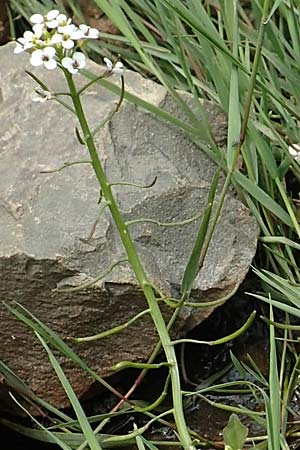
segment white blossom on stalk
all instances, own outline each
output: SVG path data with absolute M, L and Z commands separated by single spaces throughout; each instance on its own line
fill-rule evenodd
M 64 48 L 68 50 L 73 48 L 75 44 L 75 40 L 81 39 L 83 32 L 77 28 L 74 24 L 73 24 L 66 26 L 62 27 L 64 31 L 60 33 L 56 33 L 52 36 L 50 40 L 52 44 L 61 44 L 63 48 Z
M 23 35 L 27 42 L 33 44 L 31 45 L 35 45 L 41 42 L 42 33 L 41 32 L 37 33 L 34 33 L 30 31 L 25 31 Z
M 31 95 L 31 100 L 35 102 L 39 102 L 43 103 L 52 98 L 51 93 L 48 91 L 40 87 L 36 87 L 34 92 Z
M 24 52 L 26 50 L 25 46 L 25 42 L 26 42 L 24 38 L 20 37 L 22 38 L 19 38 L 16 42 L 16 47 L 14 49 L 14 53 L 17 54 Z
M 124 72 L 123 63 L 119 61 L 118 61 L 115 63 L 113 63 L 110 59 L 105 57 L 104 59 L 108 72 L 112 73 L 121 74 Z
M 40 14 L 34 14 L 30 17 L 30 21 L 35 25 L 33 26 L 37 25 L 45 27 L 50 28 L 50 29 L 57 28 L 58 24 L 59 24 L 57 18 L 60 14 L 58 10 L 54 9 L 55 10 L 51 10 L 44 16 Z
M 41 38 L 41 34 L 30 32 L 32 31 L 25 31 L 23 35 L 23 37 L 18 38 L 16 42 L 16 47 L 13 52 L 17 54 L 27 50 L 28 49 L 33 47 L 38 44 L 42 42 L 40 39 Z
M 27 50 L 27 49 L 32 47 L 32 45 L 28 43 L 26 39 L 23 37 L 19 37 L 16 42 L 16 46 L 14 50 L 14 53 L 17 54 L 21 53 Z
M 81 24 L 80 26 L 79 24 L 79 29 L 83 32 L 83 36 L 82 38 L 98 39 L 99 37 L 99 30 L 95 28 L 93 28 L 85 24 Z
M 85 65 L 85 55 L 82 53 L 78 52 L 74 52 L 71 59 L 71 57 L 66 57 L 62 59 L 62 66 L 66 68 L 71 74 L 73 74 L 77 73 L 79 69 L 81 69 L 86 66 Z
M 85 55 L 74 50 L 78 40 L 89 38 L 92 39 L 98 39 L 99 35 L 99 30 L 84 24 L 77 26 L 65 14 L 61 14 L 58 9 L 52 9 L 46 15 L 38 14 L 33 14 L 30 18 L 32 25 L 32 31 L 26 31 L 24 35 L 16 40 L 16 46 L 14 50 L 16 54 L 26 51 L 31 54 L 30 63 L 34 66 L 43 66 L 50 70 L 64 67 L 72 74 L 76 73 L 85 66 Z M 112 72 L 121 73 L 122 64 L 118 63 L 114 64 L 110 63 L 110 69 Z M 40 101 L 45 98 L 48 99 L 48 95 L 41 95 L 41 91 L 36 93 L 40 96 L 33 95 L 34 101 Z
M 293 144 L 293 145 L 288 147 L 289 152 L 292 157 L 299 163 L 300 163 L 300 145 L 298 144 Z
M 59 32 L 63 32 L 64 27 L 69 26 L 71 23 L 71 19 L 66 17 L 64 14 L 59 14 L 56 19 L 58 23 L 57 30 Z
M 44 26 L 44 24 L 34 24 L 32 28 L 34 33 L 38 35 L 42 35 L 46 29 Z
M 56 55 L 56 50 L 52 47 L 46 47 L 43 49 L 38 49 L 33 52 L 30 59 L 30 63 L 34 66 L 38 66 L 43 65 L 49 70 L 53 70 L 57 67 L 57 63 L 56 59 L 54 59 Z

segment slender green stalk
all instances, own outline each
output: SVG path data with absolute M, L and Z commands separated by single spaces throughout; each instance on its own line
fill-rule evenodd
M 183 409 L 179 372 L 174 348 L 171 341 L 167 328 L 152 287 L 147 277 L 136 250 L 129 232 L 128 227 L 123 219 L 113 194 L 110 183 L 107 179 L 97 152 L 94 141 L 87 122 L 80 99 L 80 95 L 77 91 L 71 74 L 67 70 L 63 70 L 68 84 L 74 106 L 90 155 L 94 171 L 109 209 L 119 233 L 132 268 L 136 276 L 138 282 L 143 291 L 149 306 L 151 316 L 156 328 L 170 368 L 170 374 L 171 378 L 174 410 L 174 417 L 179 435 L 182 445 L 185 450 L 196 450 L 193 444 L 186 425 Z
M 174 345 L 184 343 L 189 343 L 206 345 L 213 346 L 223 344 L 232 340 L 238 337 L 246 331 L 251 325 L 256 315 L 256 311 L 253 311 L 245 323 L 236 331 L 227 336 L 224 337 L 213 341 L 207 341 L 192 339 L 180 339 L 172 341 L 173 346 Z

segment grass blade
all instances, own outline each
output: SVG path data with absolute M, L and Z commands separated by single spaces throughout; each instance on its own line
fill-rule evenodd
M 89 445 L 91 450 L 101 450 L 101 446 L 96 437 L 81 406 L 79 401 L 71 385 L 65 375 L 60 365 L 47 344 L 39 333 L 35 332 L 36 335 L 40 341 L 47 353 L 52 366 L 56 373 L 68 397 L 77 417 L 82 429 L 84 435 Z
M 212 181 L 209 192 L 208 197 L 207 203 L 207 207 L 202 219 L 196 239 L 194 245 L 191 255 L 185 269 L 181 285 L 181 292 L 184 297 L 188 296 L 190 293 L 194 282 L 199 270 L 199 260 L 202 248 L 205 241 L 207 231 L 211 215 L 212 209 L 217 187 L 220 174 L 220 171 L 217 171 Z

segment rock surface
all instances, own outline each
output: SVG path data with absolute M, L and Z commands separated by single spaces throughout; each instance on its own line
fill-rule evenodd
M 74 293 L 52 293 L 53 289 L 67 285 L 75 286 L 93 279 L 124 255 L 122 245 L 108 212 L 103 213 L 89 243 L 80 240 L 88 235 L 98 215 L 99 188 L 89 164 L 76 165 L 55 173 L 41 173 L 61 166 L 66 162 L 89 159 L 85 148 L 79 144 L 73 131 L 76 124 L 74 116 L 52 100 L 43 104 L 31 102 L 30 95 L 36 84 L 23 72 L 30 69 L 28 54 L 14 55 L 12 43 L 0 49 L 0 82 L 3 97 L 0 113 L 0 297 L 7 302 L 18 301 L 62 336 L 86 336 L 96 334 L 127 321 L 147 306 L 127 263 L 122 263 L 93 287 Z M 115 186 L 118 202 L 127 219 L 149 218 L 165 222 L 178 222 L 192 217 L 204 210 L 211 179 L 216 169 L 214 165 L 183 133 L 134 105 L 126 102 L 108 126 L 97 135 L 96 141 L 109 181 L 127 181 L 147 185 L 157 176 L 157 181 L 150 189 L 140 189 L 129 186 Z M 204 265 L 195 283 L 192 301 L 208 301 L 230 296 L 244 279 L 256 249 L 258 230 L 256 223 L 242 203 L 229 194 Z M 199 224 L 199 220 L 180 227 L 161 227 L 149 222 L 131 225 L 132 236 L 151 280 L 165 292 L 178 293 L 184 266 L 188 259 Z M 0 339 L 5 345 L 0 346 L 0 358 L 40 396 L 60 407 L 68 403 L 40 345 L 29 330 L 0 307 Z M 114 336 L 83 345 L 74 344 L 73 348 L 101 376 L 108 376 L 114 363 L 124 360 L 142 361 L 148 357 L 158 338 L 149 317 L 144 316 L 130 327 Z M 126 90 L 149 102 L 180 115 L 164 88 L 129 71 L 126 75 Z M 84 96 L 84 107 L 94 127 L 115 107 L 116 96 L 94 84 Z M 185 306 L 173 331 L 176 336 L 198 324 L 211 313 L 213 307 L 192 309 Z M 83 395 L 93 382 L 80 370 L 61 358 L 64 369 L 78 395 Z M 208 116 L 221 144 L 226 135 L 226 120 L 217 108 L 207 103 Z M 38 69 L 32 71 L 55 91 L 65 89 L 61 72 Z M 90 62 L 90 68 L 98 74 L 102 69 Z M 166 319 L 172 313 L 165 308 Z M 79 75 L 80 84 L 85 80 Z

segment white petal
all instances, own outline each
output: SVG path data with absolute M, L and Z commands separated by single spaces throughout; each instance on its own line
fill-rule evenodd
M 58 32 L 63 34 L 67 34 L 70 35 L 73 30 L 76 29 L 75 25 L 63 23 L 62 24 L 58 24 L 60 25 L 57 27 Z
M 52 70 L 56 68 L 57 67 L 57 63 L 56 60 L 52 59 L 51 59 L 44 61 L 44 65 L 48 70 Z
M 64 27 L 66 31 L 65 30 L 66 34 L 70 35 L 79 29 L 78 28 L 76 25 L 72 24 L 69 24 Z
M 112 70 L 112 62 L 109 58 L 105 57 L 104 60 L 105 63 L 109 72 L 110 71 Z
M 21 37 L 17 39 L 17 42 L 22 45 L 25 45 L 26 43 L 26 39 L 23 37 Z
M 61 62 L 63 66 L 64 67 L 68 69 L 70 68 L 68 67 L 72 67 L 74 62 L 72 58 L 68 57 L 64 57 Z
M 38 23 L 40 24 L 35 24 L 32 28 L 36 36 L 39 38 L 41 37 L 44 31 L 44 27 L 45 28 L 43 23 Z
M 289 146 L 288 149 L 291 156 L 297 161 L 299 161 L 300 157 L 300 145 L 296 144 L 293 144 L 293 146 Z
M 39 24 L 43 23 L 44 20 L 42 15 L 40 14 L 33 14 L 30 18 L 30 22 L 34 23 L 35 24 Z
M 57 27 L 58 26 L 58 22 L 55 18 L 54 20 L 48 21 L 46 23 L 47 27 L 51 29 L 53 29 Z
M 51 10 L 47 13 L 46 17 L 48 21 L 50 21 L 56 18 L 58 18 L 56 17 L 60 14 L 58 10 L 54 9 L 55 10 Z
M 51 99 L 52 97 L 50 92 L 45 90 L 38 86 L 39 87 L 36 87 L 34 92 L 31 95 L 31 97 L 32 101 L 37 102 L 44 102 Z
M 44 98 L 36 92 L 33 92 L 31 95 L 31 100 L 34 102 L 44 102 L 48 99 Z
M 112 73 L 116 73 L 120 74 L 123 73 L 123 63 L 119 61 L 115 64 L 115 65 L 112 70 L 114 72 Z
M 39 49 L 33 52 L 30 59 L 30 63 L 34 66 L 38 66 L 43 64 L 43 51 Z
M 56 51 L 54 47 L 49 47 L 51 46 L 44 48 L 43 53 L 46 57 L 51 58 L 53 58 L 55 55 Z
M 52 44 L 57 44 L 62 42 L 63 36 L 61 34 L 57 33 L 53 35 L 50 40 Z
M 99 34 L 100 34 L 99 30 L 95 28 L 90 28 L 88 33 L 88 37 L 92 39 L 97 39 L 99 38 Z
M 23 36 L 25 37 L 23 38 L 19 38 L 23 40 L 24 49 L 32 48 L 36 42 L 36 41 L 38 38 L 38 36 L 30 31 L 25 31 Z
M 14 53 L 17 54 L 24 52 L 24 50 L 25 50 L 23 45 L 17 42 L 16 45 L 16 47 L 14 49 Z
M 66 23 L 71 21 L 71 19 L 68 19 L 67 21 L 67 17 L 63 14 L 59 14 L 56 18 L 56 19 L 59 23 L 60 24 L 66 22 Z
M 78 68 L 82 69 L 85 65 L 86 59 L 84 54 L 80 52 L 76 52 L 73 55 L 73 59 L 77 62 Z
M 74 74 L 78 72 L 78 69 L 76 68 L 72 65 L 68 67 L 67 70 L 72 74 Z
M 23 37 L 24 35 L 24 37 L 26 41 L 30 41 L 35 37 L 34 33 L 33 33 L 30 31 L 25 31 Z
M 80 24 L 82 25 L 79 25 L 80 30 L 81 30 L 86 34 L 88 32 L 89 28 L 90 27 L 85 24 Z
M 73 48 L 74 46 L 75 45 L 73 40 L 69 39 L 67 40 L 63 40 L 62 42 L 62 46 L 66 49 L 68 50 L 69 49 Z
M 87 24 L 82 24 L 79 26 L 80 30 L 82 30 L 84 34 L 85 39 L 86 38 L 97 39 L 99 36 L 99 30 L 98 30 L 95 28 L 90 28 L 92 27 L 85 25 Z
M 76 40 L 81 39 L 85 37 L 86 37 L 83 31 L 79 29 L 78 29 L 73 32 L 72 31 L 70 38 Z
M 34 47 L 34 44 L 32 42 L 28 42 L 24 44 L 24 50 L 26 50 Z
M 57 27 L 57 31 L 62 34 L 68 34 L 67 31 L 69 26 L 67 25 L 61 25 Z
M 85 61 L 85 55 L 81 52 L 74 52 L 73 55 L 73 59 L 74 59 L 78 62 Z

